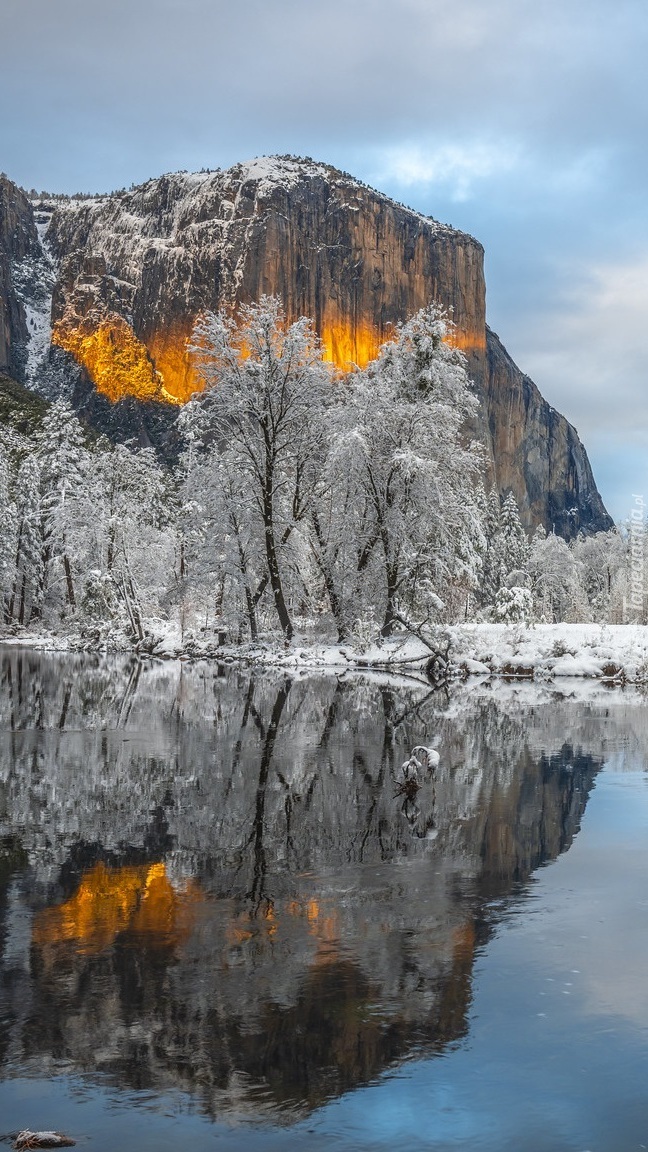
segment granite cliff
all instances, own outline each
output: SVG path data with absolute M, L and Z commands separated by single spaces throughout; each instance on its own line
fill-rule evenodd
M 367 363 L 393 331 L 393 326 L 433 299 L 439 300 L 455 320 L 455 343 L 464 350 L 481 404 L 478 434 L 486 446 L 489 477 L 503 491 L 513 489 L 527 528 L 542 523 L 569 538 L 580 529 L 593 532 L 611 525 L 595 485 L 587 457 L 573 427 L 544 401 L 534 384 L 521 373 L 486 324 L 483 248 L 474 238 L 406 208 L 327 165 L 288 158 L 262 158 L 224 171 L 167 175 L 107 196 L 35 204 L 45 245 L 43 259 L 51 261 L 51 342 L 83 369 L 76 397 L 116 430 L 143 404 L 155 414 L 154 426 L 167 428 L 173 407 L 186 401 L 199 384 L 185 349 L 196 316 L 205 308 L 231 308 L 264 294 L 280 294 L 289 318 L 310 315 L 322 339 L 326 356 L 342 369 Z M 19 306 L 5 348 L 18 347 L 24 338 Z M 6 313 L 11 311 L 11 276 L 0 289 Z M 30 245 L 36 232 L 29 230 L 29 204 L 19 199 Z M 139 419 L 139 436 L 145 439 L 151 421 Z M 20 259 L 2 240 L 9 261 Z
M 28 319 L 22 295 L 23 281 L 20 272 L 26 260 L 37 257 L 40 247 L 31 204 L 26 195 L 2 174 L 0 174 L 0 368 L 18 376 L 24 374 L 26 349 L 28 342 Z

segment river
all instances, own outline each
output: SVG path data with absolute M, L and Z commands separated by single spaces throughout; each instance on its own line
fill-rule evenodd
M 0 1132 L 7 1143 L 19 1128 L 58 1128 L 91 1150 L 268 1150 L 469 1149 L 473 1152 L 624 1152 L 648 1147 L 648 714 L 642 696 L 616 688 L 470 682 L 435 691 L 417 680 L 244 670 L 208 663 L 145 663 L 4 648 L 0 657 Z M 418 790 L 403 792 L 402 765 L 416 745 L 434 746 L 440 765 L 420 773 Z

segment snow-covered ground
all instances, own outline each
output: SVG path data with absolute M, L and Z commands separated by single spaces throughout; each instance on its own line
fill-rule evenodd
M 439 634 L 443 649 L 450 641 L 450 664 L 455 674 L 488 676 L 492 675 L 547 680 L 556 677 L 589 677 L 629 682 L 648 682 L 648 625 L 545 624 L 532 626 L 496 624 L 465 624 L 441 630 Z M 289 668 L 390 668 L 396 673 L 425 666 L 432 654 L 420 640 L 406 636 L 399 636 L 361 651 L 351 645 L 297 641 L 289 645 L 271 640 L 239 648 L 231 645 L 218 646 L 216 637 L 209 634 L 182 638 L 173 626 L 156 623 L 155 636 L 151 636 L 146 653 L 158 658 L 195 657 L 242 658 L 247 661 Z M 23 633 L 5 636 L 4 643 L 20 643 L 40 648 L 56 649 L 77 648 L 76 638 Z M 124 646 L 122 637 L 118 645 L 105 644 L 109 648 Z
M 449 641 L 449 670 L 452 675 L 514 678 L 547 681 L 560 677 L 596 678 L 621 683 L 648 683 L 648 625 L 553 624 L 523 625 L 489 624 L 464 624 L 439 630 L 440 646 L 444 652 Z M 289 644 L 269 639 L 255 645 L 219 645 L 215 634 L 182 636 L 173 625 L 156 622 L 155 634 L 149 636 L 141 654 L 164 660 L 177 658 L 236 660 L 289 669 L 378 670 L 398 675 L 418 670 L 424 672 L 433 652 L 419 640 L 404 634 L 361 651 L 350 644 L 319 643 L 310 639 Z M 41 649 L 61 650 L 93 647 L 87 639 L 15 631 L 0 638 L 0 643 L 14 645 L 18 643 Z M 124 650 L 124 636 L 101 643 L 102 650 Z
M 463 666 L 468 673 L 534 677 L 538 679 L 551 679 L 555 677 L 591 677 L 631 682 L 644 682 L 648 680 L 648 625 L 628 625 L 567 624 L 562 623 L 530 626 L 495 624 L 467 624 L 450 629 L 454 639 L 453 661 Z
M 558 677 L 585 677 L 613 680 L 620 683 L 643 683 L 648 681 L 648 627 L 637 625 L 614 626 L 589 624 L 547 624 L 531 626 L 496 624 L 465 624 L 443 630 L 450 641 L 449 655 L 452 671 L 463 675 L 502 676 L 548 680 Z M 275 649 L 258 653 L 262 661 L 289 667 L 311 666 L 342 667 L 389 667 L 398 673 L 409 667 L 424 667 L 432 654 L 418 639 L 400 637 L 360 653 L 346 645 L 294 645 L 282 653 Z

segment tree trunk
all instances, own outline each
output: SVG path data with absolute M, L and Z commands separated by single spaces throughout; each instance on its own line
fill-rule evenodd
M 49 567 L 51 556 L 51 546 L 49 542 L 46 542 L 41 550 L 41 566 L 36 585 L 36 594 L 35 598 L 32 602 L 31 615 L 31 619 L 38 620 L 42 619 L 43 607 L 48 585 Z
M 280 624 L 285 636 L 288 641 L 292 640 L 293 634 L 293 626 L 285 599 L 279 568 L 276 546 L 274 523 L 273 497 L 274 475 L 271 461 L 267 459 L 263 498 L 263 515 L 265 547 L 269 579 Z
M 114 564 L 115 548 L 116 532 L 113 524 L 111 525 L 108 532 L 107 561 L 107 571 L 111 574 Z
M 255 607 L 259 603 L 270 581 L 267 571 L 261 579 L 253 596 Z M 288 541 L 292 532 L 293 524 L 289 524 L 284 530 L 280 543 L 280 547 L 284 547 Z
M 5 610 L 4 615 L 5 623 L 9 623 L 13 620 L 18 583 L 19 568 L 24 528 L 24 519 L 21 519 L 18 535 L 14 571 L 14 578 L 12 584 L 12 589 L 9 601 L 5 603 Z
M 347 623 L 344 618 L 342 603 L 337 591 L 332 571 L 325 557 L 325 548 L 322 530 L 316 510 L 313 509 L 311 515 L 315 537 L 320 551 L 315 553 L 315 558 L 323 578 L 338 633 L 338 641 L 343 642 L 347 639 L 348 633 Z
M 245 599 L 251 640 L 255 642 L 258 638 L 258 625 L 256 611 L 257 598 L 253 596 L 250 586 L 245 552 L 240 535 L 239 525 L 235 515 L 231 513 L 230 521 L 235 533 L 239 558 L 239 568 L 243 581 Z
M 67 596 L 69 604 L 74 611 L 76 608 L 76 602 L 72 574 L 71 567 L 69 559 L 66 553 L 63 556 L 63 561 L 66 583 Z
M 23 572 L 21 585 L 21 589 L 18 621 L 20 625 L 24 625 L 25 619 L 25 612 L 26 590 L 27 577 L 25 572 Z
M 384 620 L 381 630 L 381 636 L 386 637 L 391 636 L 398 618 L 396 612 L 396 597 L 398 586 L 398 567 L 396 563 L 386 565 L 387 587 L 387 597 Z

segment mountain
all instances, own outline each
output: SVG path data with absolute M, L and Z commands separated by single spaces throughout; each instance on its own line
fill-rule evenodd
M 4 202 L 13 207 L 0 231 L 7 266 L 18 270 L 0 282 L 8 316 L 5 363 L 17 370 L 29 375 L 36 344 L 41 354 L 51 298 L 51 344 L 83 369 L 74 397 L 98 422 L 118 433 L 136 421 L 140 441 L 169 426 L 169 415 L 200 386 L 185 349 L 195 318 L 204 308 L 235 307 L 264 293 L 281 295 L 289 320 L 305 314 L 312 317 L 328 357 L 341 368 L 367 364 L 398 323 L 434 298 L 449 310 L 456 326 L 454 340 L 465 352 L 481 405 L 477 433 L 486 447 L 489 480 L 515 494 L 527 529 L 541 523 L 570 539 L 581 529 L 595 532 L 611 525 L 593 479 L 587 456 L 574 428 L 545 402 L 532 381 L 521 373 L 486 322 L 483 248 L 474 238 L 412 211 L 326 164 L 275 156 L 237 165 L 226 171 L 171 174 L 107 196 L 40 199 L 32 204 L 7 182 Z M 38 231 L 46 244 L 38 250 Z M 40 300 L 32 297 L 40 282 Z

